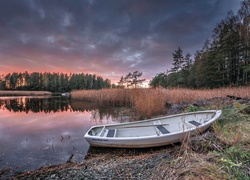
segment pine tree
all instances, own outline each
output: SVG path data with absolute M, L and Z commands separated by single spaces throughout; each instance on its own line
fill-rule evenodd
M 126 76 L 121 78 L 120 82 L 123 81 L 127 86 L 128 87 L 132 87 L 137 88 L 137 86 L 143 83 L 146 79 L 138 79 L 142 76 L 142 72 L 136 71 L 132 72 L 134 73 L 129 72 Z
M 183 67 L 184 60 L 183 57 L 183 52 L 181 48 L 179 46 L 177 50 L 174 50 L 176 51 L 172 54 L 173 56 L 173 69 L 172 67 L 171 72 L 176 72 L 180 71 Z
M 149 85 L 154 88 L 161 87 L 167 87 L 168 85 L 168 78 L 166 73 L 160 73 L 158 74 L 150 81 Z
M 238 13 L 238 14 L 240 21 L 240 31 L 241 49 L 240 62 L 242 66 L 243 64 L 242 83 L 244 85 L 248 84 L 250 76 L 250 0 L 245 0 L 241 2 L 241 7 Z

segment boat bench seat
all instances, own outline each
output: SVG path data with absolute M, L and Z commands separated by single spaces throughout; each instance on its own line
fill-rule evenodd
M 105 128 L 105 125 L 99 134 L 98 132 L 98 136 L 103 137 L 115 137 L 117 132 L 117 129 L 109 129 Z
M 193 120 L 194 121 L 189 121 L 189 123 L 197 127 L 201 125 L 202 124 L 198 122 Z
M 110 129 L 109 131 L 108 129 L 107 137 L 114 137 L 116 133 L 117 130 L 115 129 Z
M 157 125 L 156 127 L 162 134 L 166 134 L 171 133 L 162 125 Z

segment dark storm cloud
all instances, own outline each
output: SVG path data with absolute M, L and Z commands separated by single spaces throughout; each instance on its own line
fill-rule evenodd
M 0 58 L 1 63 L 5 63 L 3 57 L 10 59 L 19 56 L 23 61 L 34 62 L 29 65 L 33 67 L 37 64 L 36 61 L 40 61 L 40 68 L 42 68 L 41 59 L 38 58 L 39 52 L 47 57 L 48 62 L 51 57 L 51 66 L 59 66 L 63 70 L 63 66 L 57 61 L 63 62 L 64 68 L 72 70 L 79 69 L 79 65 L 83 64 L 90 69 L 92 67 L 100 70 L 100 74 L 123 74 L 135 70 L 143 71 L 148 77 L 152 77 L 157 73 L 161 71 L 166 70 L 171 63 L 172 53 L 179 46 L 183 48 L 184 52 L 188 52 L 192 53 L 200 48 L 205 40 L 210 37 L 212 30 L 218 22 L 224 18 L 229 10 L 238 10 L 240 2 L 232 0 L 201 0 L 203 1 L 192 0 L 93 0 L 0 0 Z M 36 52 L 32 56 L 23 55 L 32 51 Z

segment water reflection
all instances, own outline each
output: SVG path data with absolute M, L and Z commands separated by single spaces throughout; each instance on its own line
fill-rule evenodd
M 69 102 L 70 102 L 69 99 L 64 99 L 60 97 L 49 97 L 43 98 L 23 97 L 14 97 L 12 98 L 0 98 L 0 108 L 2 109 L 6 109 L 10 111 L 17 112 L 27 112 L 25 113 L 32 112 L 43 112 L 47 113 L 54 112 L 61 112 L 71 110 Z
M 112 119 L 119 122 L 124 122 L 132 120 L 133 114 L 130 109 L 122 107 L 118 108 L 105 107 L 101 107 L 94 103 L 82 101 L 71 101 L 70 99 L 62 97 L 52 97 L 54 96 L 44 98 L 40 97 L 31 97 L 25 97 L 0 97 L 0 109 L 7 110 L 11 112 L 16 112 L 14 113 L 20 112 L 31 113 L 29 112 L 38 113 L 42 112 L 46 113 L 67 112 L 90 112 L 92 115 L 91 119 L 97 121 L 101 121 L 106 118 Z
M 92 125 L 114 123 L 128 121 L 130 118 L 129 111 L 124 108 L 111 108 L 109 107 L 101 108 L 92 103 L 76 101 L 59 97 L 42 98 L 24 97 L 16 97 L 14 98 L 0 98 L 0 173 L 2 168 L 11 168 L 14 172 L 23 171 L 40 168 L 42 166 L 64 163 L 70 158 L 72 158 L 73 162 L 79 162 L 83 160 L 87 153 L 89 145 L 83 137 L 86 132 Z

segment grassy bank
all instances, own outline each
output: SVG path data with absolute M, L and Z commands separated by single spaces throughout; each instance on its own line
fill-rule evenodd
M 46 91 L 6 91 L 2 90 L 1 92 L 0 90 L 0 96 L 41 96 L 46 95 L 50 95 L 53 93 Z
M 182 145 L 177 158 L 170 162 L 165 161 L 162 165 L 165 169 L 164 175 L 169 174 L 169 170 L 172 166 L 175 177 L 185 177 L 182 179 L 250 179 L 250 108 L 250 104 L 240 103 L 235 99 L 231 104 L 221 104 L 223 113 L 219 120 L 215 122 L 210 130 L 204 134 L 193 137 L 182 142 Z M 206 107 L 206 109 L 211 109 L 214 105 Z M 177 170 L 178 165 L 181 169 Z M 159 173 L 163 171 L 160 169 Z

